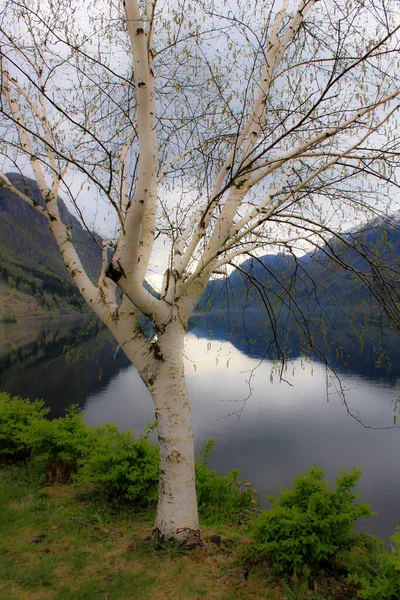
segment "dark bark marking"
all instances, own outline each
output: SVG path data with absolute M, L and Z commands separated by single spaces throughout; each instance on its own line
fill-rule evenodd
M 182 455 L 178 450 L 174 449 L 171 453 L 166 456 L 167 463 L 168 462 L 172 464 L 178 464 L 182 462 Z
M 199 547 L 203 547 L 203 543 L 201 537 L 200 529 L 182 528 L 177 529 L 175 533 L 176 537 L 172 535 L 168 537 L 164 534 L 157 528 L 154 528 L 148 539 L 155 541 L 158 547 L 162 547 L 166 542 L 171 541 L 176 541 L 177 546 L 185 548 L 189 550 L 194 549 Z M 178 535 L 181 539 L 177 539 Z
M 119 263 L 116 266 L 110 261 L 105 272 L 106 277 L 107 277 L 116 283 L 120 280 L 124 273 L 123 269 Z
M 155 359 L 160 361 L 164 363 L 165 359 L 159 345 L 157 341 L 152 341 L 151 344 L 151 350 Z

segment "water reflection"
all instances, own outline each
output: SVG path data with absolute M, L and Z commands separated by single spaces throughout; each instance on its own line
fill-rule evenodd
M 331 309 L 326 311 L 329 325 L 322 329 L 320 320 L 310 323 L 310 331 L 312 332 L 315 345 L 331 366 L 343 372 L 357 373 L 374 380 L 396 382 L 400 376 L 400 350 L 398 333 L 378 322 L 367 327 L 363 320 L 352 323 L 343 320 L 343 316 Z M 226 313 L 211 312 L 205 315 L 199 315 L 191 320 L 191 331 L 200 337 L 218 340 L 228 340 L 246 355 L 261 358 L 274 358 L 273 334 L 259 311 L 248 310 L 247 312 L 233 311 Z M 287 355 L 295 358 L 304 354 L 303 345 L 305 341 L 303 336 L 297 337 L 294 333 L 296 329 L 295 323 L 285 323 L 285 332 L 280 333 L 280 342 Z M 271 343 L 271 349 L 266 350 Z
M 400 463 L 396 460 L 400 445 L 400 430 L 377 430 L 365 428 L 349 416 L 335 387 L 335 378 L 327 379 L 323 365 L 295 357 L 287 365 L 284 382 L 280 382 L 271 360 L 259 361 L 266 347 L 259 328 L 254 328 L 251 339 L 239 332 L 230 335 L 217 326 L 213 329 L 199 321 L 187 338 L 185 350 L 188 386 L 191 399 L 196 448 L 212 436 L 218 439 L 212 458 L 212 465 L 222 472 L 238 466 L 262 495 L 278 492 L 281 485 L 290 486 L 293 475 L 315 463 L 326 470 L 331 480 L 341 467 L 363 466 L 363 476 L 359 488 L 362 498 L 370 502 L 379 515 L 369 521 L 366 529 L 388 539 L 396 522 L 400 523 Z M 120 351 L 115 355 L 116 343 L 102 330 L 94 331 L 83 322 L 64 322 L 0 326 L 0 388 L 19 395 L 44 398 L 55 416 L 61 414 L 66 406 L 76 402 L 85 408 L 86 421 L 93 425 L 110 421 L 124 429 L 130 427 L 139 432 L 154 417 L 152 402 L 139 376 Z M 342 344 L 343 355 L 355 354 L 338 370 L 350 411 L 361 417 L 365 424 L 377 427 L 390 425 L 393 417 L 393 401 L 398 395 L 397 382 L 400 367 L 395 351 L 377 376 L 365 358 L 369 352 L 351 351 Z M 391 362 L 390 372 L 383 374 Z
M 95 391 L 106 388 L 111 378 L 122 369 L 128 366 L 129 362 L 121 352 L 114 361 L 115 343 L 104 330 L 99 330 L 96 324 L 90 319 L 70 319 L 66 318 L 59 321 L 31 320 L 14 324 L 0 324 L 0 390 L 24 397 L 43 399 L 50 408 L 52 416 L 56 417 L 64 414 L 65 409 L 72 404 L 77 404 L 83 408 L 88 396 Z
M 199 338 L 190 333 L 186 345 L 186 369 L 197 450 L 210 437 L 218 438 L 211 464 L 222 473 L 237 465 L 264 497 L 269 493 L 278 493 L 281 485 L 290 486 L 294 475 L 315 463 L 326 469 L 327 475 L 332 480 L 341 467 L 363 466 L 363 475 L 359 489 L 362 498 L 370 502 L 379 515 L 368 522 L 366 529 L 388 539 L 400 517 L 400 466 L 396 458 L 400 445 L 400 432 L 396 430 L 376 430 L 363 427 L 348 414 L 335 387 L 335 379 L 327 380 L 324 368 L 319 364 L 296 359 L 290 362 L 285 375 L 288 383 L 280 382 L 276 376 L 271 378 L 274 368 L 274 362 L 248 357 L 229 342 Z M 96 424 L 109 420 L 124 428 L 142 429 L 147 421 L 154 419 L 154 412 L 148 393 L 134 369 L 130 367 L 113 379 L 108 389 L 90 396 L 86 406 L 86 418 L 89 423 Z M 388 383 L 372 382 L 358 375 L 340 373 L 349 409 L 362 418 L 365 424 L 377 427 L 390 425 L 393 417 L 393 400 L 397 394 L 396 387 Z

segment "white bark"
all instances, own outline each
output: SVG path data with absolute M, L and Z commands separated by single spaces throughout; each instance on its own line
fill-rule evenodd
M 157 340 L 150 342 L 142 332 L 137 316 L 126 296 L 118 312 L 118 318 L 107 324 L 113 332 L 127 356 L 136 367 L 144 382 L 151 393 L 154 404 L 160 454 L 160 483 L 154 537 L 159 541 L 174 539 L 187 545 L 197 545 L 200 540 L 194 470 L 194 448 L 189 400 L 187 394 L 184 370 L 184 341 L 186 330 L 180 319 L 176 309 L 171 312 L 170 320 Z
M 194 471 L 194 449 L 189 400 L 187 394 L 184 374 L 183 357 L 185 330 L 176 313 L 159 340 L 153 345 L 157 363 L 155 379 L 150 388 L 155 405 L 160 456 L 160 473 L 159 496 L 155 528 L 157 536 L 163 539 L 173 538 L 183 542 L 196 544 L 199 540 L 198 519 Z

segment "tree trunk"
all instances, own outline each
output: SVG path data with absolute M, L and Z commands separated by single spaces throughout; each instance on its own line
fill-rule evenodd
M 160 472 L 159 495 L 154 533 L 154 537 L 160 541 L 173 539 L 190 546 L 197 545 L 201 542 L 198 521 L 198 516 L 194 469 L 194 449 L 190 408 L 186 387 L 183 358 L 185 329 L 176 315 L 160 336 L 157 342 L 153 342 L 155 356 L 157 360 L 156 378 L 149 387 L 155 404 L 158 438 L 160 453 Z

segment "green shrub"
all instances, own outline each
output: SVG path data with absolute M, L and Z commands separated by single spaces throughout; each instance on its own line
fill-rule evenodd
M 65 416 L 51 421 L 43 418 L 32 421 L 29 427 L 25 428 L 21 435 L 24 444 L 30 450 L 31 460 L 42 467 L 46 474 L 48 481 L 68 481 L 77 470 L 79 461 L 84 461 L 91 453 L 93 449 L 94 433 L 83 422 L 83 415 L 80 411 L 78 406 L 73 406 L 66 410 Z
M 31 448 L 27 438 L 27 431 L 33 424 L 45 419 L 46 414 L 50 411 L 44 405 L 43 401 L 36 401 L 32 402 L 16 397 L 11 397 L 8 393 L 0 392 L 0 464 L 12 462 L 17 462 L 25 459 L 31 455 Z
M 83 423 L 83 415 L 79 413 L 78 407 L 72 407 L 66 411 L 65 417 L 49 421 L 46 417 L 49 411 L 44 405 L 43 401 L 31 401 L 11 396 L 5 393 L 0 393 L 0 463 L 20 462 L 29 459 L 34 462 L 46 475 L 48 480 L 68 480 L 72 473 L 76 471 L 78 461 L 89 454 L 91 450 L 91 440 L 93 436 L 90 429 Z
M 216 471 L 209 468 L 209 459 L 210 453 L 215 444 L 215 440 L 211 439 L 206 442 L 202 448 L 200 455 L 195 464 L 197 497 L 198 501 L 200 515 L 209 522 L 220 522 L 231 520 L 237 516 L 243 516 L 243 511 L 254 509 L 259 503 L 259 499 L 258 495 L 249 482 L 240 480 L 240 469 L 233 470 L 224 476 L 217 475 Z
M 111 498 L 123 498 L 140 503 L 153 503 L 157 500 L 159 475 L 159 449 L 148 442 L 149 429 L 137 440 L 131 431 L 119 432 L 117 426 L 108 424 L 93 428 L 87 428 L 78 407 L 71 407 L 63 418 L 48 420 L 46 416 L 48 412 L 41 401 L 34 402 L 11 397 L 7 394 L 0 394 L 0 461 L 8 463 L 29 460 L 31 466 L 40 470 L 45 474 L 48 481 L 68 481 L 73 475 L 76 482 L 91 484 Z M 196 465 L 196 484 L 200 513 L 209 522 L 222 522 L 247 516 L 243 513 L 259 505 L 258 495 L 252 488 L 250 483 L 240 479 L 240 470 L 233 470 L 225 476 L 218 476 L 215 470 L 209 469 L 209 456 L 216 440 L 210 440 L 204 446 Z
M 393 544 L 389 551 L 384 547 L 384 543 L 370 535 L 365 539 L 365 543 L 356 548 L 346 557 L 345 564 L 348 572 L 347 581 L 357 586 L 357 597 L 364 600 L 398 600 L 400 597 L 400 529 L 397 527 L 397 532 L 391 537 Z
M 95 448 L 88 458 L 82 461 L 77 477 L 78 482 L 96 485 L 99 490 L 114 498 L 123 498 L 142 503 L 152 503 L 157 501 L 159 474 L 159 449 L 148 442 L 148 431 L 136 441 L 131 430 L 120 433 L 116 425 L 108 425 L 98 426 L 93 432 L 94 436 L 92 443 Z M 250 509 L 259 504 L 258 496 L 248 483 L 239 481 L 240 471 L 235 469 L 225 476 L 219 476 L 208 467 L 209 455 L 216 441 L 210 439 L 203 447 L 200 458 L 196 460 L 196 485 L 200 514 L 209 521 L 218 522 L 230 520 L 243 510 Z
M 3 315 L 1 321 L 3 323 L 15 323 L 17 322 L 17 318 L 16 317 L 13 313 L 7 313 Z
M 293 489 L 283 491 L 281 496 L 268 496 L 272 508 L 262 513 L 254 522 L 251 533 L 254 544 L 250 552 L 252 561 L 267 560 L 275 573 L 293 573 L 308 576 L 322 568 L 329 566 L 338 553 L 355 545 L 359 535 L 354 531 L 354 522 L 361 517 L 367 517 L 373 514 L 368 504 L 354 502 L 356 495 L 352 490 L 359 479 L 361 470 L 354 467 L 351 473 L 342 472 L 336 479 L 336 486 L 333 490 L 328 487 L 328 483 L 324 478 L 324 471 L 313 466 L 307 473 L 294 479 Z
M 94 484 L 109 496 L 116 498 L 124 498 L 138 502 L 152 503 L 156 501 L 159 476 L 159 455 L 158 448 L 148 442 L 148 431 L 136 441 L 131 430 L 120 433 L 116 425 L 106 424 L 93 429 L 93 451 L 86 459 L 81 461 L 81 466 L 77 478 L 78 482 Z

